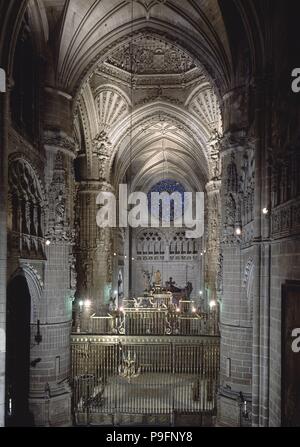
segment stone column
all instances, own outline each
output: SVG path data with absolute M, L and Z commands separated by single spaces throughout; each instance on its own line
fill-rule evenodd
M 219 274 L 219 284 L 221 291 L 220 329 L 221 337 L 220 370 L 220 384 L 218 406 L 218 417 L 220 425 L 237 426 L 242 425 L 241 410 L 241 395 L 248 403 L 248 411 L 251 404 L 252 328 L 251 315 L 248 311 L 247 299 L 242 287 L 242 274 L 245 263 L 249 256 L 248 252 L 242 250 L 245 236 L 242 224 L 241 208 L 242 198 L 240 179 L 242 174 L 242 165 L 247 142 L 241 132 L 224 138 L 222 142 L 222 188 L 221 192 L 222 216 L 220 249 L 221 257 L 220 261 L 221 267 Z
M 124 264 L 124 297 L 128 299 L 129 295 L 129 286 L 130 280 L 129 282 L 130 268 L 130 262 L 129 255 L 130 257 L 129 237 L 129 228 L 126 228 L 125 231 L 124 250 L 124 257 L 125 255 Z
M 100 315 L 107 307 L 110 296 L 112 284 L 112 236 L 110 228 L 98 228 L 96 218 L 99 207 L 96 203 L 97 196 L 102 191 L 113 191 L 112 186 L 105 181 L 97 181 L 87 180 L 80 182 L 78 191 L 77 206 L 78 214 L 77 218 L 79 231 L 79 236 L 76 249 L 79 280 L 78 296 L 80 300 L 88 300 L 92 303 L 89 312 L 91 314 L 95 312 Z
M 76 279 L 73 249 L 74 241 L 74 189 L 75 185 L 74 170 L 75 145 L 72 138 L 71 99 L 68 95 L 55 89 L 45 89 L 44 141 L 46 157 L 45 173 L 47 202 L 45 223 L 46 257 L 44 277 L 44 294 L 39 311 L 41 342 L 33 346 L 31 355 L 42 360 L 31 371 L 30 398 L 30 408 L 34 415 L 35 425 L 40 426 L 66 426 L 71 425 L 71 390 L 68 384 L 70 376 L 70 337 L 72 322 L 72 307 L 76 286 Z
M 267 79 L 261 78 L 256 78 L 254 82 L 256 110 L 255 117 L 255 129 L 257 136 L 255 151 L 255 185 L 254 208 L 254 236 L 255 258 L 255 277 L 253 303 L 253 354 L 252 393 L 253 407 L 252 422 L 253 426 L 267 426 L 269 425 L 270 353 L 270 274 L 271 256 L 270 229 L 270 219 L 263 215 L 262 210 L 264 207 L 269 208 L 271 203 L 271 182 L 269 170 L 269 157 L 266 138 L 266 120 L 270 109 L 267 103 L 267 97 L 270 83 Z
M 207 234 L 206 253 L 202 253 L 205 255 L 205 262 L 206 266 L 205 271 L 205 278 L 206 288 L 209 294 L 209 299 L 216 299 L 217 297 L 216 289 L 217 271 L 219 252 L 219 246 L 220 242 L 219 238 L 220 224 L 220 194 L 221 180 L 213 180 L 206 184 L 207 200 L 207 206 L 206 206 L 208 215 L 207 222 Z

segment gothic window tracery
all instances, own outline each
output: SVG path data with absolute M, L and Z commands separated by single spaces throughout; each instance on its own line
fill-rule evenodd
M 158 232 L 147 232 L 145 231 L 138 237 L 136 245 L 137 254 L 140 255 L 142 254 L 146 256 L 153 255 L 163 255 L 164 253 L 164 247 L 165 247 L 162 235 Z
M 170 195 L 174 193 L 179 193 L 181 197 L 182 209 L 182 213 L 184 208 L 184 199 L 185 199 L 184 195 L 185 189 L 182 184 L 175 180 L 171 179 L 163 179 L 157 183 L 153 186 L 148 193 L 148 200 L 149 212 L 155 217 L 162 221 L 163 215 L 163 211 L 164 205 L 169 205 L 169 199 L 167 198 L 165 203 L 164 199 L 160 202 L 157 208 L 151 206 L 151 194 L 154 193 L 160 193 L 158 194 L 166 193 Z M 175 204 L 174 206 L 174 201 L 170 201 L 170 221 L 173 222 L 177 218 L 181 217 L 179 214 L 179 210 L 177 210 Z
M 17 159 L 10 164 L 9 171 L 9 183 L 11 204 L 10 225 L 13 246 L 21 251 L 26 249 L 28 253 L 35 252 L 35 254 L 43 254 L 42 241 L 44 230 L 44 207 L 40 185 L 35 173 L 29 164 L 25 160 Z

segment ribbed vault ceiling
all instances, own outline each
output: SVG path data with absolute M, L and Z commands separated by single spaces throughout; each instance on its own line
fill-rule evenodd
M 191 189 L 202 189 L 212 176 L 210 141 L 222 133 L 222 123 L 218 95 L 218 82 L 226 83 L 228 79 L 228 46 L 217 1 L 206 2 L 199 0 L 133 1 L 108 0 L 84 2 L 73 0 L 65 5 L 61 28 L 59 57 L 57 63 L 57 79 L 62 88 L 75 96 L 75 132 L 79 151 L 85 153 L 89 173 L 93 177 L 94 152 L 93 141 L 101 135 L 110 150 L 110 177 L 116 184 L 128 179 L 133 187 L 147 189 L 154 183 L 164 177 L 180 179 L 184 177 Z

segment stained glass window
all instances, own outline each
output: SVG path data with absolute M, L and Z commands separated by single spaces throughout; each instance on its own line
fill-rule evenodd
M 164 205 L 164 201 L 169 199 L 164 199 L 159 202 L 159 207 L 151 207 L 151 194 L 155 192 L 162 193 L 166 192 L 170 195 L 175 192 L 179 192 L 181 194 L 182 204 L 181 216 L 183 215 L 184 207 L 184 195 L 185 189 L 183 185 L 179 182 L 173 179 L 163 179 L 157 183 L 149 190 L 148 195 L 148 202 L 149 212 L 155 217 L 162 221 L 162 210 Z M 178 214 L 174 215 L 175 211 L 174 202 L 173 199 L 170 204 L 170 221 L 173 222 L 175 217 L 175 219 L 181 217 Z

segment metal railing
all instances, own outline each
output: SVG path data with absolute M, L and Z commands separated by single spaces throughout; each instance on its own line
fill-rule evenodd
M 166 335 L 131 336 L 119 335 L 110 336 L 102 335 L 72 334 L 71 339 L 73 407 L 76 424 L 99 424 L 100 417 L 111 415 L 125 414 L 134 415 L 173 415 L 178 413 L 185 414 L 215 414 L 216 408 L 216 392 L 219 374 L 219 337 L 215 336 L 204 337 L 194 336 L 189 337 Z
M 157 295 L 154 301 L 141 298 L 140 300 L 127 300 L 122 307 L 109 312 L 105 315 L 99 315 L 93 314 L 83 321 L 83 317 L 79 316 L 79 325 L 76 332 L 83 332 L 93 334 L 113 335 L 117 334 L 122 335 L 184 335 L 188 336 L 201 335 L 219 335 L 219 322 L 218 308 L 215 307 L 205 312 L 195 308 L 193 302 L 181 300 L 178 306 L 167 302 L 164 294 L 158 301 Z

